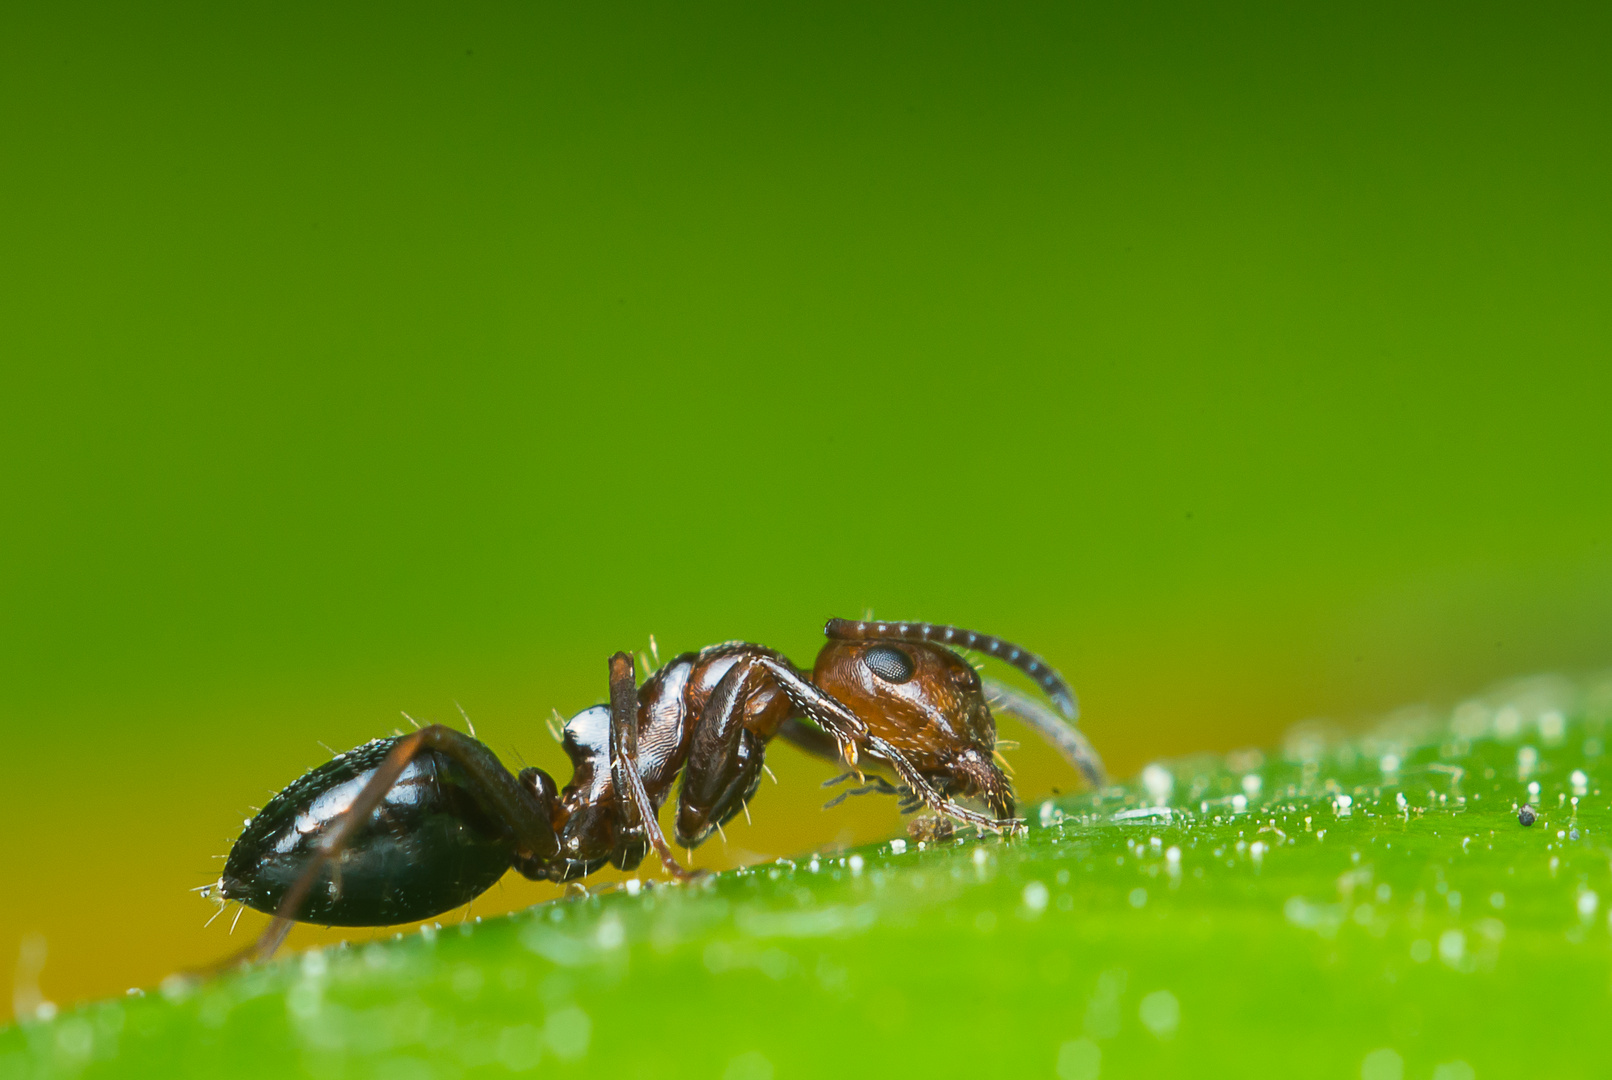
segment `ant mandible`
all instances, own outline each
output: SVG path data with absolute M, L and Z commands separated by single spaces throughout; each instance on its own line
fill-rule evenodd
M 562 740 L 574 773 L 563 791 L 539 768 L 512 775 L 482 742 L 440 724 L 370 742 L 311 771 L 279 793 L 249 822 L 228 857 L 216 894 L 276 917 L 248 953 L 262 959 L 276 950 L 294 921 L 351 926 L 382 926 L 426 919 L 473 900 L 512 867 L 528 878 L 561 882 L 584 877 L 608 863 L 631 871 L 653 847 L 670 875 L 689 879 L 660 830 L 658 814 L 680 772 L 675 839 L 690 850 L 746 807 L 761 781 L 765 745 L 776 735 L 861 774 L 864 760 L 892 771 L 900 787 L 878 780 L 869 789 L 901 794 L 904 812 L 925 808 L 952 822 L 996 832 L 1019 830 L 1010 783 L 994 761 L 997 731 L 986 695 L 1044 735 L 1093 784 L 1101 783 L 1102 764 L 1072 722 L 1077 714 L 1074 695 L 1062 677 L 1039 657 L 1002 639 L 945 624 L 830 620 L 810 678 L 774 649 L 734 641 L 678 656 L 637 687 L 633 659 L 624 651 L 610 658 L 609 704 L 583 710 L 565 724 Z M 1062 715 L 992 680 L 947 646 L 976 650 L 1012 665 L 1034 679 Z M 959 804 L 952 796 L 978 799 L 990 816 Z

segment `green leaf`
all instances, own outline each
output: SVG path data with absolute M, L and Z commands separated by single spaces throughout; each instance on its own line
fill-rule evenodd
M 1316 728 L 1294 730 L 1281 751 L 1150 766 L 1139 783 L 1028 807 L 1029 835 L 1015 839 L 963 837 L 927 846 L 911 841 L 755 866 L 682 887 L 648 883 L 383 943 L 312 951 L 199 984 L 176 979 L 142 997 L 103 1002 L 0 1032 L 0 1076 L 308 1076 L 401 1078 L 511 1075 L 777 1077 L 833 1075 L 1031 1075 L 1064 1077 L 1297 1073 L 1373 1079 L 1598 1073 L 1608 1067 L 1612 821 L 1602 789 L 1605 689 L 1537 679 L 1462 705 L 1452 716 L 1400 713 L 1363 738 L 1341 741 Z M 1523 828 L 1516 806 L 1533 798 L 1539 820 Z

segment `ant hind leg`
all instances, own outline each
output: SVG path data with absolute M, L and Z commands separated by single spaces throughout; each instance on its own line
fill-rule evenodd
M 610 658 L 610 738 L 613 780 L 624 811 L 630 806 L 634 814 L 624 814 L 630 822 L 635 815 L 648 840 L 659 856 L 665 869 L 679 880 L 690 880 L 700 875 L 682 866 L 666 841 L 659 825 L 657 811 L 644 788 L 638 762 L 638 707 L 634 663 L 630 653 L 618 652 Z

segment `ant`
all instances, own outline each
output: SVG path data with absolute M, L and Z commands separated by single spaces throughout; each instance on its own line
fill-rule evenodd
M 202 890 L 276 916 L 247 955 L 267 959 L 283 941 L 293 920 L 345 926 L 381 926 L 424 920 L 473 900 L 512 868 L 529 878 L 565 883 L 609 865 L 632 871 L 653 847 L 667 872 L 680 880 L 696 876 L 678 863 L 660 828 L 658 813 L 680 773 L 675 839 L 690 850 L 744 809 L 760 785 L 765 745 L 777 735 L 813 754 L 846 764 L 863 785 L 839 796 L 875 791 L 899 794 L 904 812 L 925 808 L 938 816 L 913 822 L 924 835 L 944 835 L 960 824 L 999 833 L 1020 831 L 1011 785 L 995 761 L 996 730 L 987 695 L 1044 735 L 1094 785 L 1102 783 L 1102 764 L 1073 724 L 1078 708 L 1067 682 L 1038 656 L 999 638 L 944 624 L 832 620 L 809 678 L 778 651 L 734 641 L 679 655 L 637 686 L 633 657 L 620 651 L 609 660 L 609 703 L 582 710 L 564 725 L 562 741 L 574 773 L 563 791 L 541 768 L 512 773 L 476 738 L 437 724 L 358 747 L 309 772 L 279 793 L 245 826 L 217 883 Z M 1032 678 L 1059 711 L 982 677 L 949 645 L 975 650 L 1014 666 Z M 864 776 L 863 761 L 892 772 L 900 786 Z M 952 796 L 978 799 L 988 815 L 957 803 Z

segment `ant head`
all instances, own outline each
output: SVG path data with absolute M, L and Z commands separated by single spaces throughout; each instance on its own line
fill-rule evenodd
M 813 683 L 857 713 L 875 734 L 903 753 L 923 774 L 946 792 L 981 798 L 1000 819 L 1013 816 L 1013 798 L 1009 782 L 992 760 L 997 731 L 977 671 L 966 661 L 948 648 L 928 643 L 883 639 L 829 640 L 820 651 L 814 667 Z

